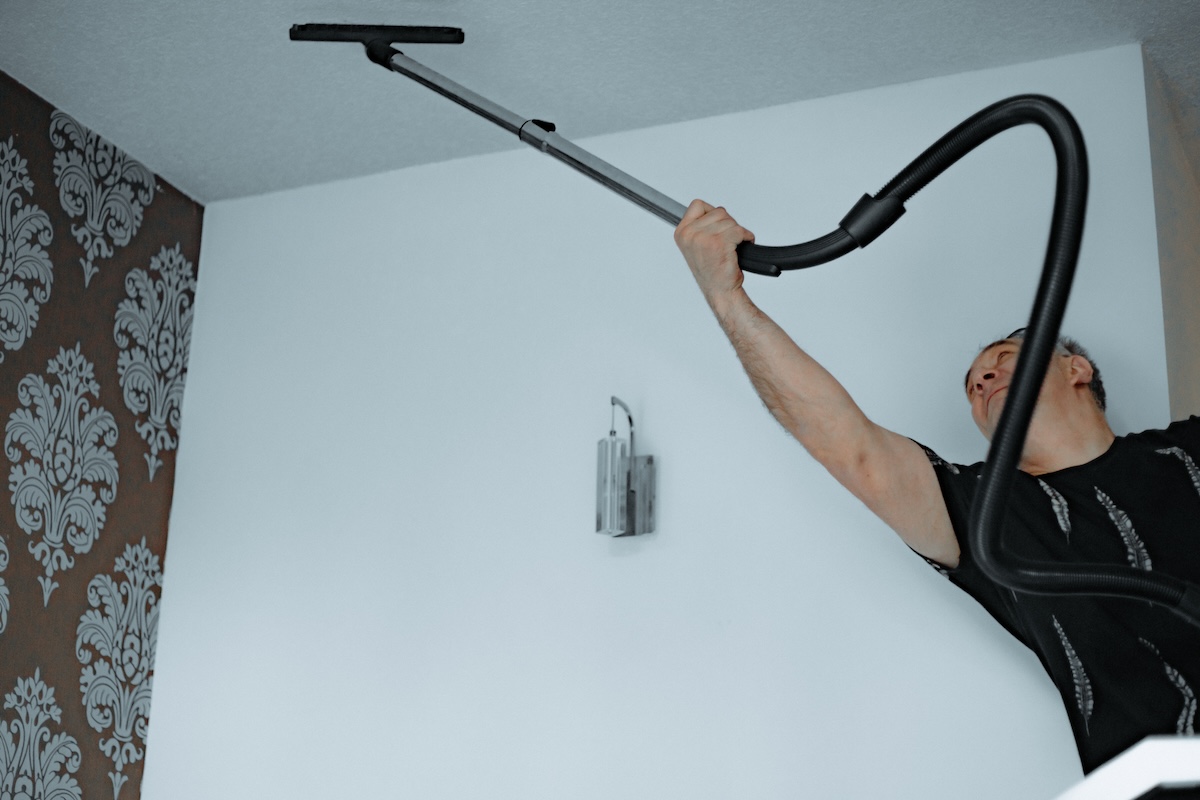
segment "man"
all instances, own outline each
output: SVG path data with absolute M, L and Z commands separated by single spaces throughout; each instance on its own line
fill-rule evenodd
M 1118 598 L 1018 594 L 983 576 L 969 549 L 968 518 L 982 465 L 949 465 L 926 447 L 872 423 L 834 378 L 755 305 L 744 290 L 734 248 L 754 237 L 725 211 L 698 200 L 690 205 L 674 236 L 698 284 L 767 408 L 816 460 L 919 553 L 984 606 L 1001 624 L 1036 653 L 1065 701 L 1085 773 L 1151 734 L 1194 734 L 1200 682 L 1200 630 L 1168 610 L 1145 602 Z M 1200 584 L 1200 416 L 1161 430 L 1117 438 L 1107 423 L 1100 374 L 1081 348 L 1059 345 L 1041 389 L 1014 484 L 1004 536 L 1008 550 L 1043 561 L 1121 564 L 1170 574 Z M 995 432 L 1022 343 L 1019 333 L 990 344 L 973 360 L 964 387 L 975 423 L 988 440 Z

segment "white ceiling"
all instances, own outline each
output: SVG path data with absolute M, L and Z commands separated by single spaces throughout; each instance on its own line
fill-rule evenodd
M 456 26 L 466 31 L 466 44 L 400 46 L 408 55 L 518 114 L 555 121 L 568 140 L 1140 41 L 1163 78 L 1183 129 L 1192 135 L 1192 165 L 1200 165 L 1200 6 L 1196 0 L 766 0 L 609 0 L 581 3 L 546 0 L 263 0 L 259 2 L 0 0 L 0 69 L 125 150 L 192 197 L 204 203 L 522 146 L 514 137 L 409 80 L 369 63 L 360 45 L 290 42 L 287 34 L 292 23 L 322 22 Z

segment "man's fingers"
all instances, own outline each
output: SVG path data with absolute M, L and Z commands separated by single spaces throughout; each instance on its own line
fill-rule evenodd
M 713 210 L 713 206 L 700 199 L 695 199 L 690 204 L 681 220 L 681 224 L 690 222 L 702 216 L 709 211 Z
M 717 229 L 722 218 L 729 219 L 727 214 L 702 200 L 696 199 L 690 204 L 675 231 L 675 241 L 681 245 L 686 241 L 694 240 L 697 235 L 710 233 Z
M 694 200 L 681 220 L 680 227 L 693 227 L 699 230 L 704 230 L 708 231 L 725 229 L 729 227 L 737 227 L 737 224 L 723 207 L 715 207 L 701 200 Z
M 714 206 L 697 198 L 690 204 L 675 233 L 676 242 L 683 246 L 687 242 L 696 242 L 698 237 L 716 236 L 725 241 L 735 244 L 743 242 L 753 242 L 755 237 L 752 232 L 737 223 L 724 207 Z

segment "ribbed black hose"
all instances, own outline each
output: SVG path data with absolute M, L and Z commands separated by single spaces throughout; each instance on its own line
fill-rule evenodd
M 807 243 L 785 247 L 765 247 L 746 243 L 739 248 L 739 260 L 744 267 L 769 274 L 823 264 L 871 242 L 905 212 L 903 204 L 959 159 L 1001 131 L 1026 123 L 1039 124 L 1049 135 L 1056 155 L 1057 179 L 1051 230 L 1040 282 L 1013 381 L 991 445 L 970 516 L 969 545 L 980 567 L 992 580 L 1018 591 L 1041 594 L 1096 594 L 1149 600 L 1166 606 L 1200 627 L 1200 588 L 1178 579 L 1122 566 L 1100 565 L 1069 565 L 1025 559 L 1006 553 L 1001 542 L 1006 507 L 1042 381 L 1057 341 L 1082 240 L 1088 181 L 1086 151 L 1081 132 L 1071 114 L 1059 102 L 1041 95 L 1020 95 L 995 103 L 962 122 L 927 149 L 874 196 L 864 196 L 833 233 Z
M 1088 181 L 1085 145 L 1077 123 L 1065 108 L 1049 97 L 1025 95 L 1004 100 L 977 113 L 942 137 L 884 187 L 875 199 L 896 199 L 903 203 L 972 149 L 1003 130 L 1028 122 L 1041 126 L 1051 138 L 1057 161 L 1057 181 L 1052 223 L 1041 279 L 1012 385 L 996 430 L 971 511 L 969 539 L 972 552 L 984 573 L 1001 584 L 1023 592 L 1046 594 L 1095 594 L 1145 599 L 1168 606 L 1195 624 L 1200 625 L 1200 595 L 1194 587 L 1181 580 L 1128 567 L 1103 565 L 1068 565 L 1024 559 L 1005 552 L 1000 538 L 1008 499 L 1042 381 L 1059 334 L 1082 239 Z

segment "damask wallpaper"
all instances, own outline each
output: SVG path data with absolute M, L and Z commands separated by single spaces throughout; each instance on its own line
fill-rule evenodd
M 8 478 L 0 512 L 0 798 L 136 798 L 140 792 L 153 673 L 158 614 L 197 273 L 203 208 L 126 154 L 0 72 L 0 423 L 3 427 L 2 475 Z

